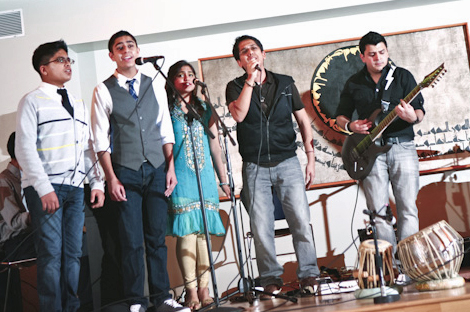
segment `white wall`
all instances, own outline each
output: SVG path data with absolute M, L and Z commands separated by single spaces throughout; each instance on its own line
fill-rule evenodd
M 287 1 L 273 0 L 228 2 L 219 0 L 183 1 L 139 0 L 134 1 L 108 0 L 55 1 L 51 0 L 2 0 L 0 4 L 0 11 L 23 8 L 26 36 L 0 40 L 0 57 L 1 63 L 0 88 L 2 92 L 2 104 L 0 108 L 0 154 L 1 168 L 6 166 L 7 153 L 5 147 L 9 133 L 14 130 L 17 103 L 24 94 L 37 86 L 40 77 L 32 69 L 31 58 L 33 51 L 39 44 L 63 38 L 71 48 L 70 55 L 78 61 L 74 68 L 74 76 L 69 85 L 73 92 L 82 96 L 89 103 L 93 87 L 112 73 L 115 67 L 107 55 L 106 43 L 111 35 L 122 28 L 136 35 L 140 44 L 142 56 L 159 55 L 167 56 L 163 72 L 167 72 L 168 66 L 183 58 L 194 63 L 200 58 L 230 54 L 235 37 L 244 34 L 250 34 L 259 38 L 267 49 L 359 37 L 371 30 L 384 33 L 469 22 L 470 1 L 397 0 L 393 1 L 339 1 Z M 360 213 L 365 207 L 364 195 L 359 191 L 356 216 L 352 218 L 357 191 L 357 185 L 343 189 L 339 187 L 308 192 L 309 202 L 316 202 L 311 207 L 318 257 L 324 257 L 327 251 L 325 235 L 325 220 L 328 220 L 331 243 L 335 254 L 340 254 L 351 242 L 350 228 L 352 222 L 353 232 L 363 227 L 364 216 Z M 231 264 L 216 270 L 219 281 L 219 291 L 224 291 L 231 279 L 235 277 L 236 267 Z M 421 186 L 443 179 L 442 174 L 421 177 Z M 356 251 L 352 249 L 345 254 L 346 265 L 351 266 L 355 263 Z M 458 172 L 460 182 L 470 180 L 468 172 Z M 227 262 L 233 261 L 234 254 L 229 254 Z M 323 203 L 326 207 L 327 216 L 323 215 Z M 222 207 L 227 210 L 230 206 L 225 202 Z M 150 66 L 144 70 L 154 71 Z M 162 87 L 159 95 L 164 97 Z M 395 50 L 401 47 L 388 47 Z M 228 251 L 234 250 L 229 246 Z
M 309 1 L 293 0 L 287 5 L 282 0 L 240 1 L 230 5 L 224 1 L 210 0 L 197 1 L 143 0 L 134 1 L 110 0 L 57 1 L 53 0 L 1 0 L 0 11 L 23 9 L 25 36 L 0 40 L 0 55 L 2 74 L 0 78 L 0 89 L 2 93 L 2 104 L 0 108 L 0 123 L 2 130 L 0 137 L 0 167 L 4 167 L 8 157 L 4 147 L 9 133 L 14 130 L 17 105 L 22 96 L 38 85 L 39 77 L 32 67 L 31 59 L 34 49 L 42 43 L 62 38 L 71 46 L 71 55 L 79 61 L 74 67 L 74 74 L 69 86 L 75 94 L 82 96 L 86 102 L 90 102 L 93 86 L 111 74 L 114 67 L 107 57 L 106 44 L 112 33 L 124 28 L 137 36 L 141 46 L 142 56 L 158 54 L 166 56 L 166 66 L 182 58 L 194 63 L 198 58 L 230 54 L 233 41 L 236 36 L 247 33 L 257 36 L 261 39 L 266 49 L 356 37 L 360 36 L 370 30 L 386 33 L 428 27 L 467 22 L 469 4 L 468 0 L 455 1 L 447 0 L 352 0 Z

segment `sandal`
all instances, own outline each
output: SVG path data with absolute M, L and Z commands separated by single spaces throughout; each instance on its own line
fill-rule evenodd
M 204 299 L 202 302 L 202 307 L 205 307 L 210 305 L 215 302 L 214 301 L 212 298 L 206 298 L 208 299 Z
M 192 312 L 193 311 L 197 310 L 201 308 L 200 302 L 196 301 L 190 301 L 188 302 L 184 302 L 184 306 L 190 308 Z

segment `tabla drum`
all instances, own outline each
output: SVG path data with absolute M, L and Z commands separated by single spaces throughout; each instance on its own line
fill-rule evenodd
M 447 289 L 464 286 L 465 280 L 458 275 L 463 258 L 464 252 L 464 242 L 462 236 L 449 225 L 446 221 L 442 220 L 399 242 L 397 246 L 398 256 L 402 265 L 403 273 L 416 281 L 416 288 L 421 291 Z
M 362 242 L 359 248 L 358 265 L 357 273 L 354 274 L 358 281 L 358 285 L 360 289 L 376 288 L 381 287 L 378 268 L 376 268 L 376 264 L 375 257 L 376 251 L 373 238 Z M 389 242 L 379 239 L 377 240 L 379 252 L 382 258 L 382 265 L 384 277 L 387 285 L 393 285 L 396 273 L 393 267 L 393 247 Z

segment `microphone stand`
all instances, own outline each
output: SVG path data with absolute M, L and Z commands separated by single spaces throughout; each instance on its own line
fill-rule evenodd
M 395 294 L 390 287 L 386 287 L 383 270 L 383 262 L 382 257 L 379 252 L 376 225 L 375 218 L 378 217 L 384 220 L 388 221 L 390 218 L 390 216 L 385 216 L 379 215 L 376 211 L 372 211 L 365 209 L 362 213 L 369 215 L 372 231 L 375 248 L 375 262 L 378 269 L 380 284 L 380 296 L 374 297 L 374 304 L 389 303 L 394 302 L 400 300 L 400 296 L 398 292 Z
M 239 311 L 243 310 L 239 308 L 219 307 L 220 303 L 217 287 L 214 264 L 213 265 L 212 251 L 209 231 L 208 230 L 206 213 L 204 205 L 204 197 L 202 189 L 202 186 L 199 169 L 199 165 L 196 154 L 196 148 L 194 143 L 193 130 L 193 122 L 195 118 L 202 124 L 207 134 L 213 139 L 215 138 L 214 134 L 209 130 L 208 125 L 204 124 L 200 116 L 192 104 L 188 103 L 176 89 L 172 81 L 169 81 L 168 77 L 164 75 L 159 65 L 158 66 L 155 61 L 153 64 L 156 70 L 161 74 L 177 96 L 183 101 L 188 109 L 188 113 L 185 117 L 188 123 L 189 128 L 193 154 L 193 158 L 200 202 L 204 227 L 204 231 L 208 252 L 214 297 L 214 303 L 207 306 L 206 308 L 209 308 L 215 304 L 217 308 L 211 310 L 230 311 Z M 202 311 L 203 309 L 198 310 Z
M 235 186 L 233 177 L 233 173 L 230 156 L 228 149 L 228 144 L 227 137 L 234 147 L 236 144 L 228 129 L 217 113 L 212 104 L 209 93 L 207 90 L 207 86 L 203 85 L 201 91 L 206 99 L 206 102 L 210 107 L 217 124 L 220 125 L 224 139 L 224 151 L 227 169 L 227 174 L 229 182 L 231 206 L 233 213 L 234 226 L 235 232 L 240 272 L 240 279 L 238 285 L 238 293 L 243 293 L 243 297 L 251 304 L 253 303 L 253 296 L 250 292 L 252 285 L 252 279 L 245 276 L 243 257 L 239 228 L 237 211 L 236 207 Z M 237 292 L 235 292 L 229 296 L 234 296 Z
M 213 113 L 212 114 L 222 129 L 224 139 L 226 163 L 227 165 L 227 172 L 229 180 L 231 204 L 231 208 L 233 212 L 234 224 L 237 246 L 237 250 L 240 269 L 240 279 L 238 285 L 238 292 L 233 292 L 229 297 L 239 293 L 243 293 L 243 299 L 247 300 L 252 306 L 254 301 L 254 293 L 259 293 L 290 301 L 297 304 L 297 298 L 281 294 L 280 293 L 276 294 L 255 289 L 252 278 L 245 276 L 243 257 L 239 229 L 238 218 L 236 206 L 236 199 L 234 194 L 235 186 L 234 187 L 233 172 L 230 157 L 228 150 L 227 136 L 234 147 L 236 144 L 225 124 L 215 110 L 212 104 L 206 85 L 202 85 L 202 93 L 206 98 L 206 103 L 210 106 Z

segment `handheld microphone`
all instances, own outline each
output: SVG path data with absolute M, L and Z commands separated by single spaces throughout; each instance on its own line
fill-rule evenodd
M 261 69 L 259 65 L 257 64 L 255 67 L 256 70 L 261 71 Z
M 208 86 L 203 82 L 198 79 L 199 78 L 194 78 L 193 83 L 194 84 L 199 86 L 203 88 L 205 88 Z
M 145 63 L 154 63 L 158 60 L 164 58 L 164 56 L 153 56 L 151 57 L 140 57 L 135 60 L 135 63 L 138 65 L 143 65 Z

